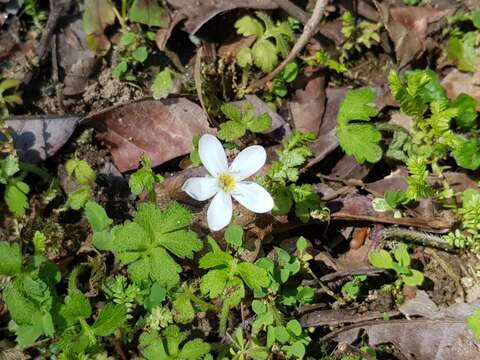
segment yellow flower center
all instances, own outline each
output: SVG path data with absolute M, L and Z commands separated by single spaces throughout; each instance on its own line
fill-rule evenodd
M 220 189 L 224 191 L 229 193 L 234 191 L 236 187 L 236 184 L 234 179 L 231 175 L 227 174 L 221 174 L 218 178 L 218 185 Z

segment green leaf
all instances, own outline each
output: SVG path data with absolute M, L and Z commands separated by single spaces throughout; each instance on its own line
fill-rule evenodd
M 201 339 L 195 339 L 184 343 L 183 347 L 178 356 L 179 359 L 192 360 L 198 360 L 202 359 L 202 357 L 210 352 L 210 344 L 206 343 Z
M 97 318 L 92 326 L 93 333 L 98 336 L 108 336 L 114 333 L 118 328 L 122 326 L 127 319 L 127 310 L 125 306 L 121 304 L 113 304 L 109 303 L 102 309 Z
M 406 285 L 413 286 L 419 286 L 423 283 L 424 279 L 424 274 L 418 270 L 412 269 L 411 274 L 407 275 L 401 275 L 402 279 Z
M 159 5 L 157 0 L 134 0 L 134 1 L 129 11 L 129 19 L 134 22 L 138 22 L 150 26 L 163 27 L 167 27 L 169 23 L 169 18 L 167 12 Z
M 266 287 L 269 285 L 269 279 L 268 274 L 266 270 L 252 263 L 243 262 L 237 265 L 237 271 L 248 286 L 249 288 L 254 289 L 258 289 Z
M 373 117 L 377 115 L 378 110 L 369 105 L 375 98 L 375 93 L 369 89 L 361 89 L 357 90 L 351 90 L 347 92 L 345 99 L 341 103 L 338 114 L 338 125 L 336 129 L 337 137 L 343 150 L 349 155 L 353 155 L 360 164 L 366 161 L 373 163 L 378 162 L 382 156 L 382 150 L 378 144 L 381 139 L 381 134 L 372 124 L 351 123 L 351 121 L 368 121 Z
M 220 109 L 225 116 L 230 120 L 236 121 L 237 122 L 241 122 L 242 120 L 242 114 L 241 110 L 237 107 L 233 105 L 227 103 L 222 105 Z
M 96 174 L 90 166 L 85 160 L 73 159 L 67 160 L 67 162 L 65 167 L 68 175 L 74 177 L 80 184 L 84 185 L 88 185 L 96 181 Z
M 287 330 L 284 326 L 276 326 L 274 329 L 275 336 L 276 340 L 282 344 L 286 343 L 290 338 L 290 335 Z
M 452 154 L 457 164 L 463 168 L 471 170 L 477 170 L 480 166 L 480 146 L 478 140 L 474 138 L 473 139 L 462 141 L 460 146 L 454 149 Z
M 88 187 L 82 187 L 75 191 L 68 194 L 68 200 L 67 202 L 68 206 L 74 210 L 79 210 L 84 207 L 88 200 L 89 200 L 93 197 L 91 189 Z
M 148 51 L 146 47 L 144 46 L 143 46 L 136 48 L 132 53 L 132 57 L 137 61 L 141 63 L 143 63 L 148 57 Z
M 40 323 L 28 325 L 21 325 L 17 326 L 16 333 L 16 340 L 19 346 L 23 348 L 26 348 L 32 345 L 43 333 L 43 329 Z
M 0 241 L 0 274 L 6 275 L 13 276 L 20 273 L 22 268 L 22 255 L 20 247 L 17 243 L 11 243 L 4 241 Z
M 130 45 L 136 41 L 137 35 L 135 32 L 127 32 L 123 33 L 120 39 L 120 44 L 124 46 L 126 46 Z
M 394 263 L 392 258 L 389 253 L 385 250 L 381 249 L 382 250 L 375 250 L 370 252 L 368 256 L 370 262 L 374 267 L 382 269 L 393 269 L 394 267 Z
M 203 295 L 208 295 L 211 299 L 221 296 L 226 286 L 228 278 L 228 273 L 224 270 L 215 270 L 210 270 L 210 271 L 202 277 L 200 285 L 200 289 Z
M 5 190 L 4 197 L 6 203 L 10 211 L 16 215 L 21 216 L 25 215 L 25 211 L 29 208 L 28 198 L 27 195 L 30 189 L 28 185 L 20 180 L 15 181 L 11 182 L 7 185 Z
M 218 136 L 221 140 L 228 141 L 233 141 L 240 138 L 245 135 L 247 129 L 245 125 L 243 123 L 235 121 L 228 121 L 220 124 L 220 129 L 218 132 Z
M 395 209 L 400 206 L 406 204 L 409 200 L 408 196 L 406 192 L 402 190 L 398 190 L 400 191 L 386 191 L 384 194 L 384 198 L 386 202 L 390 208 Z
M 249 48 L 242 48 L 237 54 L 236 58 L 237 62 L 240 67 L 245 68 L 251 66 L 253 63 L 253 57 L 252 50 Z
M 161 305 L 162 303 L 166 298 L 167 293 L 165 287 L 164 287 L 160 284 L 156 282 L 151 286 L 149 295 L 145 298 L 144 302 L 144 306 L 146 309 L 151 311 L 154 308 Z
M 409 267 L 410 265 L 410 260 L 411 262 L 410 256 L 408 252 L 408 248 L 406 244 L 402 243 L 400 243 L 395 249 L 394 253 L 395 259 L 400 263 L 398 264 L 402 267 Z
M 286 326 L 287 330 L 291 332 L 296 336 L 300 336 L 302 332 L 302 328 L 300 324 L 297 320 L 290 320 L 287 324 Z
M 254 117 L 253 121 L 247 123 L 247 126 L 250 131 L 257 133 L 262 133 L 266 132 L 270 129 L 272 124 L 272 120 L 269 114 L 265 113 L 257 117 Z
M 224 235 L 225 239 L 225 241 L 235 249 L 239 249 L 242 245 L 243 239 L 243 229 L 240 225 L 232 223 L 227 227 L 227 228 Z
M 282 69 L 281 75 L 280 75 L 285 82 L 290 83 L 297 79 L 299 68 L 297 64 L 298 63 L 293 62 L 288 64 L 287 64 L 283 71 Z
M 93 230 L 96 232 L 107 230 L 113 222 L 113 220 L 109 218 L 105 210 L 102 206 L 97 203 L 93 201 L 88 201 L 85 206 L 85 214 Z
M 275 46 L 271 41 L 267 40 L 258 40 L 252 48 L 253 61 L 256 66 L 260 68 L 263 72 L 267 73 L 272 71 L 278 63 L 277 50 Z
M 466 318 L 467 320 L 467 324 L 468 328 L 472 331 L 473 335 L 478 339 L 480 339 L 480 309 L 476 309 L 471 315 Z
M 86 42 L 89 48 L 98 55 L 102 56 L 106 54 L 110 48 L 110 43 L 108 39 L 104 34 L 104 31 L 107 26 L 115 24 L 115 15 L 112 4 L 109 0 L 86 0 L 84 5 L 83 22 L 83 26 L 84 30 L 87 35 Z
M 244 36 L 255 36 L 258 38 L 262 36 L 264 31 L 263 24 L 262 26 L 261 22 L 252 17 L 248 16 L 245 16 L 236 21 L 235 26 L 237 33 Z
M 454 37 L 450 38 L 447 45 L 447 54 L 449 58 L 454 60 L 457 64 L 459 70 L 469 72 L 475 72 L 477 64 L 478 58 L 476 46 L 476 36 L 477 36 L 475 32 L 467 32 L 462 38 Z
M 174 301 L 172 303 L 172 311 L 175 321 L 182 324 L 187 324 L 193 321 L 195 317 L 195 311 L 192 304 L 190 297 L 187 292 L 183 292 L 176 296 Z
M 18 159 L 16 156 L 12 155 L 8 155 L 5 159 L 0 160 L 0 183 L 3 184 L 7 184 L 10 178 L 21 169 L 19 169 L 19 164 Z
M 88 319 L 91 315 L 92 311 L 91 306 L 88 299 L 77 289 L 72 289 L 69 293 L 65 298 L 65 304 L 61 306 L 60 311 L 60 315 L 65 319 L 66 323 L 70 326 L 75 324 L 81 319 Z
M 457 125 L 463 130 L 467 131 L 472 129 L 476 127 L 477 111 L 476 112 L 477 103 L 475 99 L 470 96 L 466 94 L 460 94 L 452 103 L 452 107 L 459 108 L 459 114 L 455 120 Z
M 156 75 L 151 87 L 152 96 L 157 100 L 165 98 L 172 92 L 174 83 L 172 77 L 172 70 L 167 67 L 160 72 Z

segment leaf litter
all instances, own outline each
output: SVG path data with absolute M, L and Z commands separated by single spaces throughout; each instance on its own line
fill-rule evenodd
M 258 1 L 102 0 L 36 2 L 0 0 L 0 155 L 1 226 L 0 231 L 1 355 L 6 357 L 160 359 L 476 359 L 479 355 L 480 320 L 478 258 L 480 249 L 478 176 L 480 145 L 478 137 L 479 61 L 480 7 L 448 0 L 437 3 L 419 0 L 337 2 Z M 181 188 L 189 178 L 208 175 L 200 162 L 199 138 L 208 132 L 222 139 L 229 161 L 253 144 L 267 149 L 266 165 L 252 179 L 268 190 L 276 204 L 270 213 L 256 214 L 234 204 L 232 223 L 223 231 L 211 231 L 206 223 L 209 202 L 190 199 Z

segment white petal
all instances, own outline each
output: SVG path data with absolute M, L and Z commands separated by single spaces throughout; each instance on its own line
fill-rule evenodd
M 216 194 L 211 203 L 208 209 L 207 214 L 207 222 L 209 227 L 212 231 L 216 231 L 220 230 L 229 224 L 231 220 L 232 216 L 232 200 L 230 194 L 221 191 Z
M 219 140 L 214 136 L 209 134 L 205 134 L 200 138 L 199 143 L 199 156 L 203 165 L 213 177 L 218 177 L 221 173 L 226 172 L 228 168 L 228 164 L 226 155 L 224 150 Z
M 218 184 L 218 179 L 211 177 L 192 177 L 187 180 L 183 185 L 182 190 L 186 192 L 189 196 L 199 201 L 203 201 L 208 199 L 215 195 L 219 191 Z
M 233 198 L 246 208 L 256 213 L 263 213 L 268 212 L 273 209 L 274 203 L 273 199 L 271 196 L 263 187 L 253 182 L 241 182 L 236 184 L 236 190 L 232 194 Z
M 239 153 L 232 163 L 230 167 L 230 172 L 234 177 L 236 181 L 241 181 L 249 177 L 254 174 L 263 167 L 266 161 L 267 154 L 263 147 L 258 145 L 254 145 L 246 148 Z

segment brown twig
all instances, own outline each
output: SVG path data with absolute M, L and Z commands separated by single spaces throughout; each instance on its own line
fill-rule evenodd
M 59 75 L 57 51 L 57 39 L 56 35 L 53 35 L 52 40 L 51 58 L 52 68 L 52 79 L 55 85 L 56 95 L 58 106 L 62 114 L 64 113 L 62 84 L 59 81 Z
M 252 84 L 248 87 L 252 90 L 264 87 L 268 82 L 272 80 L 296 57 L 316 32 L 319 24 L 321 20 L 326 6 L 329 0 L 317 0 L 312 15 L 309 20 L 306 24 L 304 28 L 303 32 L 300 36 L 292 49 L 288 55 L 274 70 L 264 77 L 258 80 L 252 82 Z
M 72 0 L 50 0 L 50 10 L 48 18 L 44 30 L 40 39 L 38 47 L 36 53 L 38 61 L 38 66 L 45 59 L 48 54 L 48 50 L 51 49 L 50 43 L 54 34 L 56 28 L 59 20 L 62 15 L 70 6 Z M 32 79 L 34 74 L 34 70 L 30 70 L 25 76 L 23 82 L 23 86 L 28 85 Z

